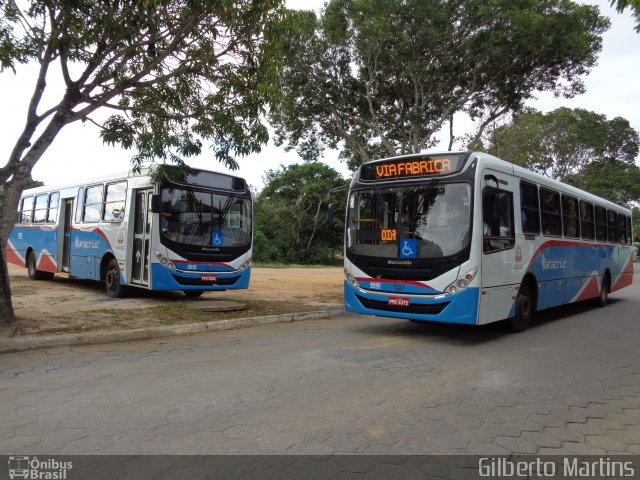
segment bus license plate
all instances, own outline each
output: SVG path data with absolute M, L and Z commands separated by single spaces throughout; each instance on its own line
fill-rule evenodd
M 409 298 L 401 297 L 389 297 L 388 300 L 388 305 L 395 306 L 407 307 L 411 304 Z
M 218 278 L 214 275 L 208 274 L 205 274 L 201 275 L 201 281 L 216 281 L 217 279 Z

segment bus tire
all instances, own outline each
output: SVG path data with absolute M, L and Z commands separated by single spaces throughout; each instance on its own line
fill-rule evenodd
M 54 275 L 53 273 L 39 270 L 37 270 L 36 265 L 36 256 L 34 251 L 31 251 L 27 258 L 27 263 L 28 277 L 32 280 L 48 280 L 52 279 Z
M 516 297 L 515 310 L 515 316 L 506 320 L 505 327 L 511 333 L 519 333 L 527 329 L 529 325 L 533 311 L 531 293 L 527 284 L 523 282 L 520 286 Z
M 198 298 L 205 292 L 202 290 L 185 290 L 183 291 L 186 296 L 190 298 Z
M 113 298 L 123 298 L 126 293 L 126 287 L 120 283 L 120 271 L 118 263 L 116 259 L 112 258 L 107 265 L 105 273 L 105 285 L 107 296 Z
M 610 283 L 609 276 L 608 272 L 604 274 L 601 287 L 599 296 L 595 300 L 596 306 L 601 308 L 605 306 L 608 302 L 608 295 L 610 292 Z

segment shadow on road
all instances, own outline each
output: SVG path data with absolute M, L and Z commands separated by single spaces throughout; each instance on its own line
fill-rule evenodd
M 501 322 L 478 326 L 470 325 L 462 325 L 417 321 L 410 321 L 402 319 L 371 317 L 371 324 L 357 327 L 360 332 L 371 335 L 409 336 L 413 338 L 437 341 L 460 345 L 477 345 L 508 338 L 515 335 L 525 335 L 529 332 L 551 327 L 557 322 L 567 322 L 595 309 L 594 304 L 590 301 L 584 301 L 536 312 L 528 329 L 520 334 L 514 334 L 507 332 Z M 625 300 L 610 298 L 608 302 L 612 305 Z M 607 307 L 598 311 L 606 312 Z

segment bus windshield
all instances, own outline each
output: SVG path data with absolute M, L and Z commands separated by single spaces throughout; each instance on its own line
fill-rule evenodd
M 251 203 L 249 199 L 180 187 L 182 188 L 163 188 L 161 195 L 162 207 L 161 216 L 162 220 L 161 231 L 163 236 L 174 242 L 190 245 L 222 247 L 234 247 L 246 245 L 251 241 Z
M 352 193 L 349 202 L 347 225 L 347 248 L 354 254 L 373 257 L 398 258 L 430 258 L 454 255 L 469 246 L 471 218 L 470 212 L 471 186 L 466 183 L 440 183 L 436 180 L 416 187 L 376 188 L 356 191 Z

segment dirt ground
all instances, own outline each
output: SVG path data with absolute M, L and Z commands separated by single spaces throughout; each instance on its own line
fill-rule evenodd
M 342 291 L 343 269 L 337 267 L 253 268 L 249 289 L 223 292 L 207 292 L 198 299 L 188 299 L 180 292 L 150 292 L 133 288 L 129 297 L 124 299 L 111 299 L 106 296 L 103 284 L 91 281 L 71 279 L 58 274 L 52 281 L 30 281 L 25 269 L 10 264 L 9 268 L 13 302 L 18 322 L 16 335 L 31 334 L 47 334 L 64 332 L 131 328 L 232 318 L 316 310 L 329 306 L 341 306 L 343 301 Z M 190 308 L 193 302 L 223 300 L 236 301 L 247 304 L 247 310 L 233 312 L 200 312 Z

